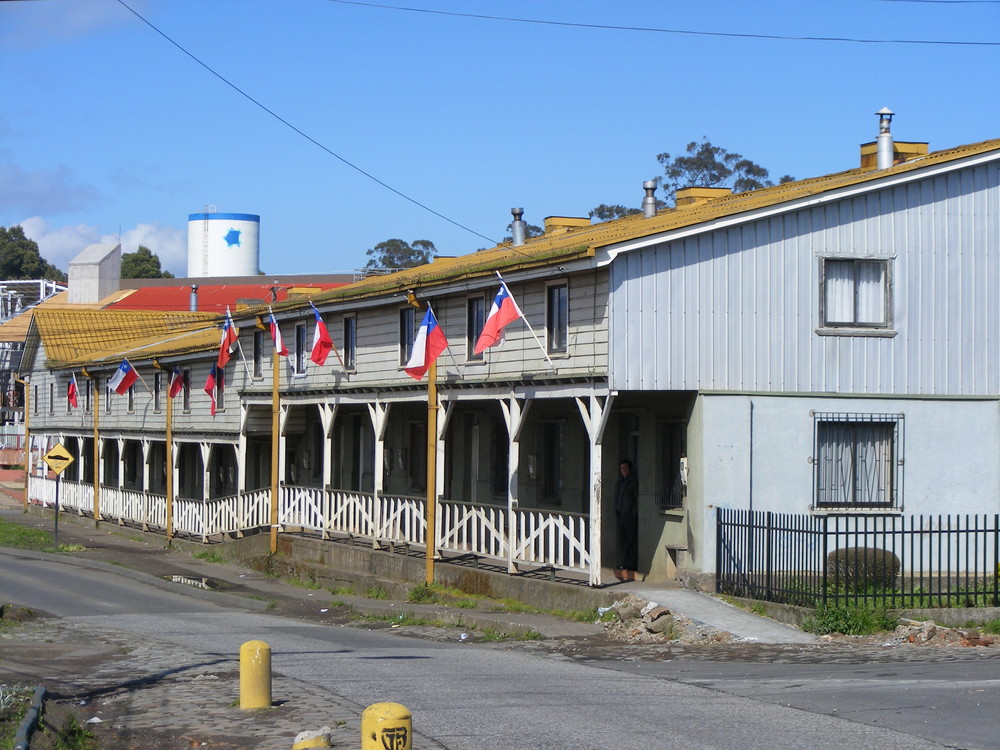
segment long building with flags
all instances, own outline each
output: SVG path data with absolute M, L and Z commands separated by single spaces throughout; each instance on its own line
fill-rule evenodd
M 515 212 L 514 240 L 489 249 L 295 298 L 231 309 L 235 340 L 222 335 L 227 316 L 220 314 L 38 310 L 23 358 L 33 396 L 29 429 L 49 444 L 59 440 L 81 462 L 66 474 L 62 501 L 113 520 L 203 539 L 258 532 L 315 536 L 334 546 L 364 538 L 374 547 L 428 549 L 428 559 L 471 558 L 496 563 L 512 574 L 542 569 L 600 586 L 616 576 L 707 585 L 731 565 L 746 571 L 758 562 L 728 534 L 724 511 L 746 512 L 750 529 L 791 513 L 813 524 L 830 518 L 884 526 L 898 518 L 942 513 L 997 514 L 1000 505 L 1000 139 L 931 153 L 923 143 L 889 143 L 888 157 L 865 144 L 860 168 L 739 194 L 716 188 L 680 190 L 675 208 L 657 210 L 653 185 L 646 184 L 645 212 L 601 224 L 570 217 L 548 217 L 543 235 L 525 240 Z M 631 462 L 639 485 L 636 518 L 616 515 L 614 489 L 624 460 Z M 620 571 L 618 532 L 622 522 L 638 525 L 638 571 Z M 123 396 L 108 390 L 107 382 L 126 359 L 140 377 Z M 49 502 L 53 480 L 36 467 L 28 486 L 32 501 Z M 173 371 L 184 379 L 176 399 L 166 396 Z M 68 382 L 76 376 L 79 407 L 67 404 Z

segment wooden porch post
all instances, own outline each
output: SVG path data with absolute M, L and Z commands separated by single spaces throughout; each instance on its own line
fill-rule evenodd
M 603 456 L 603 437 L 614 395 L 610 395 L 603 398 L 592 394 L 589 398 L 589 404 L 579 397 L 575 399 L 588 434 L 590 446 L 589 516 L 590 532 L 590 586 L 601 586 L 601 557 L 602 487 L 601 472 Z
M 273 555 L 277 550 L 277 535 L 279 516 L 279 497 L 281 463 L 280 406 L 280 393 L 279 389 L 280 375 L 280 353 L 275 349 L 272 360 L 272 396 L 271 447 L 271 483 L 270 524 L 270 551 Z

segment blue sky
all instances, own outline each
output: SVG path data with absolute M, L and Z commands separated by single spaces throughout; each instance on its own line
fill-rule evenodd
M 464 230 L 396 195 L 348 166 L 236 92 L 114 0 L 22 0 L 0 3 L 0 226 L 22 225 L 46 258 L 62 268 L 88 244 L 121 236 L 125 252 L 147 244 L 180 276 L 186 272 L 187 216 L 213 204 L 220 211 L 261 215 L 261 268 L 267 273 L 337 273 L 364 266 L 367 249 L 388 238 L 432 240 L 442 255 L 462 255 L 503 239 L 513 206 L 524 206 L 526 220 L 539 225 L 547 215 L 585 216 L 598 203 L 641 204 L 642 181 L 661 174 L 657 153 L 675 153 L 704 136 L 781 174 L 809 177 L 857 166 L 859 145 L 877 135 L 875 111 L 886 105 L 897 113 L 892 130 L 898 140 L 929 141 L 932 150 L 999 137 L 1000 3 L 844 0 L 828 3 L 720 0 L 600 2 L 596 0 L 406 0 L 405 7 L 559 22 L 742 34 L 991 42 L 994 46 L 794 41 L 599 29 L 420 13 L 325 0 L 124 0 L 177 44 L 309 137 L 398 191 L 474 231 Z

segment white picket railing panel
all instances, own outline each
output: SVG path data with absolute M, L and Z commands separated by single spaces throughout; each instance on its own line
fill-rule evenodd
M 512 513 L 514 545 L 513 556 L 514 561 L 545 565 L 570 570 L 589 570 L 591 558 L 589 547 L 589 516 L 583 514 L 561 513 L 516 508 Z
M 377 520 L 374 537 L 377 541 L 397 544 L 426 545 L 426 499 L 407 496 L 387 496 L 383 495 L 376 498 L 376 516 Z
M 443 500 L 438 503 L 437 524 L 437 549 L 442 550 L 506 560 L 508 555 L 508 539 L 506 531 L 507 508 L 503 506 L 487 505 L 476 505 L 460 502 Z

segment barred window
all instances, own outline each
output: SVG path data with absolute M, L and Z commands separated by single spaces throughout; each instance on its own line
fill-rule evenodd
M 816 413 L 814 462 L 815 470 L 815 507 L 860 509 L 869 508 L 899 508 L 901 504 L 901 475 L 898 468 L 902 463 L 902 414 L 854 414 Z

